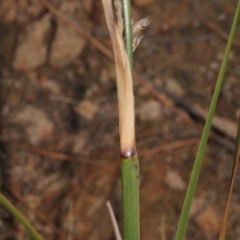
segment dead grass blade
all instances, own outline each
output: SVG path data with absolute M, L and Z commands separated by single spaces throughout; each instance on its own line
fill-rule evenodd
M 228 217 L 229 208 L 232 194 L 234 183 L 235 178 L 237 171 L 237 166 L 240 155 L 240 116 L 239 118 L 238 125 L 238 129 L 236 141 L 236 145 L 234 159 L 232 171 L 230 183 L 228 195 L 225 210 L 224 215 L 220 232 L 219 236 L 219 240 L 224 240 L 225 238 L 226 229 Z
M 113 227 L 116 240 L 122 240 L 122 239 L 119 229 L 114 213 L 111 205 L 110 201 L 107 201 L 106 206 L 107 206 L 111 221 Z

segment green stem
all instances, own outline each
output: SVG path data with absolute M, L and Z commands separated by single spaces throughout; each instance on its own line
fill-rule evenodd
M 191 175 L 189 184 L 181 214 L 175 238 L 175 240 L 183 240 L 185 234 L 191 205 L 195 191 L 200 171 L 204 154 L 206 147 L 209 134 L 211 127 L 213 117 L 216 107 L 221 88 L 225 71 L 227 65 L 228 59 L 232 44 L 237 25 L 240 12 L 240 2 L 239 0 L 235 15 L 231 30 L 228 41 L 224 56 L 221 67 L 218 77 L 214 92 L 209 110 L 209 113 L 206 121 L 201 140 L 193 168 Z
M 139 213 L 139 168 L 138 157 L 134 155 L 134 157 L 121 160 L 121 166 L 122 184 L 123 206 L 123 240 L 140 240 Z
M 140 240 L 140 229 L 139 206 L 139 164 L 137 155 L 127 158 L 121 158 L 121 166 L 122 188 L 123 210 L 123 240 Z M 122 0 L 123 12 L 124 26 L 125 40 L 126 50 L 131 69 L 133 72 L 133 60 L 132 37 L 132 27 L 131 4 L 131 0 Z
M 10 213 L 11 214 L 22 224 L 28 233 L 32 238 L 32 239 L 37 240 L 43 240 L 42 238 L 37 232 L 31 225 L 28 221 L 18 210 L 1 192 L 0 195 L 0 204 L 4 206 Z
M 132 70 L 133 68 L 133 58 L 132 37 L 132 24 L 131 7 L 131 1 L 129 0 L 122 0 L 123 11 L 124 25 L 125 41 L 126 47 L 126 51 L 128 55 L 129 60 L 131 68 Z

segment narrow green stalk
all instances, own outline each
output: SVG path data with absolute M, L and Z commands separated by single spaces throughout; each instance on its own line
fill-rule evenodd
M 193 168 L 191 175 L 190 180 L 181 214 L 175 238 L 175 240 L 183 240 L 185 234 L 191 205 L 195 191 L 202 163 L 202 161 L 207 143 L 208 138 L 212 122 L 213 117 L 218 99 L 222 85 L 223 79 L 227 64 L 229 55 L 231 48 L 239 17 L 240 13 L 240 2 L 239 0 L 237 7 L 230 34 L 221 67 L 218 77 L 214 92 L 211 103 L 208 115 L 203 132 L 201 140 Z
M 140 238 L 139 219 L 139 167 L 138 158 L 139 157 L 135 156 L 134 157 L 121 160 L 122 187 L 123 203 L 123 239 L 126 240 L 139 240 Z
M 131 7 L 131 1 L 129 0 L 122 0 L 123 13 L 124 23 L 124 27 L 126 51 L 128 55 L 129 60 L 131 68 L 132 70 L 133 68 L 133 58 L 132 37 L 132 24 Z
M 131 8 L 130 0 L 124 1 L 117 0 L 113 2 L 115 7 L 113 11 L 112 0 L 102 0 L 104 12 L 107 24 L 112 42 L 116 66 L 117 88 L 119 107 L 119 121 L 120 143 L 121 163 L 122 185 L 123 217 L 123 240 L 140 240 L 139 199 L 139 165 L 135 145 L 135 127 L 134 104 L 132 73 L 133 70 L 132 65 L 133 60 L 132 53 L 132 31 Z M 122 36 L 124 28 L 125 34 L 126 44 L 124 44 L 123 36 Z M 146 21 L 142 25 L 146 25 L 148 21 Z M 128 53 L 126 55 L 125 45 Z M 144 26 L 140 25 L 140 29 Z
M 22 224 L 28 233 L 32 238 L 32 239 L 37 240 L 43 240 L 43 239 L 31 225 L 28 221 L 18 210 L 1 192 L 0 194 L 0 204 L 4 206 L 10 213 L 11 214 Z
M 139 205 L 139 164 L 137 155 L 127 158 L 121 158 L 122 191 L 123 209 L 123 240 L 140 240 L 140 228 Z M 132 43 L 133 39 L 132 34 L 132 27 L 131 4 L 131 0 L 122 0 L 122 1 L 124 28 L 125 44 L 129 62 L 130 63 L 131 73 L 133 70 L 133 50 Z

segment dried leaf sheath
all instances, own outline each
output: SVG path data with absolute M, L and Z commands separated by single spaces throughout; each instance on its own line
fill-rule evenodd
M 127 56 L 122 35 L 123 31 L 123 26 L 120 18 L 117 25 L 114 19 L 114 15 L 111 0 L 102 0 L 105 15 L 107 24 L 109 30 L 114 52 L 116 68 L 117 88 L 118 93 L 119 111 L 119 120 L 120 136 L 120 140 L 121 154 L 126 157 L 134 156 L 135 152 L 135 133 L 134 120 L 135 122 L 134 113 L 134 99 L 133 90 L 132 77 L 130 65 Z

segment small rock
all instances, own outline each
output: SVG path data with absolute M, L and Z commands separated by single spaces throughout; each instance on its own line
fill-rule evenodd
M 72 154 L 77 154 L 82 153 L 85 146 L 87 137 L 85 136 L 88 134 L 81 133 L 81 134 L 76 136 L 74 140 L 73 148 L 72 152 L 74 153 Z
M 83 117 L 88 120 L 92 120 L 95 115 L 96 114 L 98 110 L 98 106 L 91 102 L 92 101 L 86 100 L 76 105 L 74 109 L 76 112 L 77 113 Z
M 25 32 L 20 36 L 20 40 L 17 48 L 13 63 L 13 67 L 18 70 L 28 70 L 33 69 L 39 66 L 45 62 L 47 54 L 47 44 L 45 41 L 46 35 L 47 33 L 50 29 L 50 25 L 51 15 L 47 14 L 40 20 L 36 22 L 31 24 L 27 27 Z
M 55 81 L 50 79 L 44 79 L 44 80 L 40 82 L 40 86 L 48 90 L 53 93 L 60 93 L 61 87 L 60 89 L 60 85 Z
M 165 177 L 164 181 L 171 189 L 176 190 L 184 190 L 186 187 L 186 185 L 182 178 L 178 172 L 173 170 L 168 170 Z
M 51 52 L 50 57 L 50 64 L 54 67 L 62 67 L 67 65 L 74 61 L 81 53 L 84 48 L 86 44 L 86 40 L 81 37 L 76 31 L 65 25 L 59 25 L 57 29 L 57 32 L 54 40 L 52 44 Z
M 150 100 L 146 102 L 141 106 L 141 108 L 139 112 L 139 116 L 142 121 L 153 121 L 159 119 L 161 116 L 161 105 L 158 101 L 152 100 Z
M 28 15 L 33 18 L 39 17 L 40 15 L 44 10 L 44 8 L 42 4 L 38 1 L 31 1 L 28 5 L 26 10 Z
M 86 45 L 86 40 L 78 33 L 72 28 L 69 25 L 63 24 L 59 20 L 57 28 L 56 35 L 52 43 L 51 49 L 50 60 L 50 64 L 54 67 L 62 67 L 67 65 L 73 62 L 81 53 Z M 81 1 L 77 0 L 73 0 L 71 1 L 63 1 L 60 7 L 60 11 L 71 18 L 76 18 L 76 20 L 86 20 L 87 14 L 89 10 L 86 7 Z M 92 1 L 87 1 L 90 2 Z
M 12 22 L 14 21 L 16 17 L 16 13 L 17 9 L 16 2 L 15 0 L 5 0 L 0 3 L 0 19 L 2 23 L 2 21 L 5 22 Z
M 32 144 L 38 144 L 41 140 L 45 140 L 51 138 L 53 133 L 54 128 L 54 124 L 53 123 L 46 115 L 43 111 L 32 106 L 28 105 L 29 106 L 25 106 L 23 110 L 17 114 L 14 120 L 15 123 L 19 123 L 25 125 L 27 135 L 28 135 L 29 139 Z
M 109 83 L 110 79 L 109 72 L 108 73 L 107 69 L 103 69 L 100 74 L 100 76 L 99 80 L 102 84 L 106 84 Z
M 212 61 L 209 66 L 210 69 L 214 71 L 218 70 L 220 67 L 220 63 L 217 61 Z
M 178 96 L 184 96 L 185 92 L 181 86 L 177 81 L 176 79 L 168 78 L 166 81 L 166 85 L 167 89 L 168 89 L 172 92 L 176 94 Z
M 219 233 L 221 226 L 221 216 L 217 209 L 211 206 L 208 206 L 201 214 L 200 213 L 196 219 L 197 224 L 206 232 L 210 233 L 215 234 Z
M 219 21 L 223 21 L 226 20 L 227 16 L 226 13 L 220 13 L 217 17 L 217 18 Z
M 135 0 L 133 1 L 136 6 L 139 7 L 145 7 L 153 3 L 155 1 L 153 0 Z
M 194 197 L 191 207 L 190 212 L 190 217 L 192 217 L 199 213 L 203 208 L 206 202 L 206 201 L 204 197 Z

